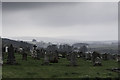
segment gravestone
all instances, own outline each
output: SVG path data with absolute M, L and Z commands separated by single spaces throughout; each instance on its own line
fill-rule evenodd
M 99 53 L 95 51 L 92 53 L 92 61 L 94 65 L 96 65 L 100 66 L 101 64 L 100 59 L 101 61 L 101 57 Z
M 98 57 L 101 58 L 99 53 L 95 51 L 92 53 L 92 62 L 94 63 L 96 58 Z
M 8 53 L 7 64 L 13 65 L 11 64 L 16 64 L 16 62 L 14 52 L 14 48 L 12 44 L 11 44 L 8 49 Z
M 33 46 L 33 50 L 32 57 L 35 59 L 37 59 L 37 53 L 36 49 L 38 47 L 35 45 Z
M 49 54 L 49 61 L 52 63 L 58 63 L 58 53 L 57 49 L 58 51 L 57 45 L 50 45 L 47 47 L 47 51 Z
M 98 57 L 95 59 L 94 66 L 102 66 L 101 61 L 102 60 Z
M 48 51 L 49 55 L 49 59 L 50 63 L 53 63 L 54 61 L 54 56 L 52 52 L 53 51 Z
M 36 51 L 37 53 L 37 60 L 40 60 L 40 50 L 37 49 Z
M 21 46 L 18 50 L 20 54 L 22 54 L 23 48 Z
M 58 51 L 56 49 L 54 55 L 53 53 L 54 58 L 54 62 L 52 63 L 58 63 Z
M 27 60 L 27 53 L 23 48 L 22 55 L 22 60 Z
M 5 47 L 2 46 L 2 60 L 6 59 L 5 58 Z
M 86 60 L 91 60 L 91 53 L 86 53 Z
M 78 52 L 79 57 L 82 58 L 83 57 L 83 53 L 82 52 Z
M 70 60 L 70 53 L 66 55 L 67 60 L 71 61 Z
M 106 53 L 104 54 L 102 54 L 102 59 L 104 60 L 108 60 L 108 54 Z
M 8 53 L 8 46 L 5 47 L 5 52 Z
M 73 52 L 71 52 L 70 57 L 70 66 L 77 66 L 77 54 Z
M 120 62 L 120 55 L 118 53 L 117 58 L 117 62 Z
M 49 57 L 48 53 L 45 52 L 44 57 L 44 61 L 42 65 L 49 65 Z
M 40 51 L 40 57 L 43 58 L 44 58 L 45 49 L 41 48 Z

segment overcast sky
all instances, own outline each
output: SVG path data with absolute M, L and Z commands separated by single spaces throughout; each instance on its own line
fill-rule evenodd
M 79 40 L 91 41 L 110 40 L 117 40 L 118 38 L 118 3 L 112 2 L 36 2 L 38 3 L 32 2 L 17 2 L 19 3 L 13 2 L 7 2 L 2 4 L 3 20 L 3 31 L 2 36 L 10 38 L 11 37 L 22 37 L 26 36 L 35 37 L 51 37 L 64 39 Z
M 2 36 L 2 3 L 0 1 L 0 36 Z

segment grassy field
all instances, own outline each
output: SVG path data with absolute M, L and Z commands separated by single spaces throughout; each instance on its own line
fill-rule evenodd
M 59 63 L 51 63 L 51 65 L 47 66 L 44 65 L 44 66 L 41 65 L 43 61 L 43 59 L 39 60 L 32 60 L 34 59 L 30 57 L 32 56 L 28 56 L 28 60 L 26 61 L 21 60 L 22 56 L 19 54 L 14 55 L 16 56 L 16 61 L 21 65 L 10 65 L 4 64 L 2 68 L 2 74 L 3 78 L 97 78 L 95 77 L 104 78 L 116 78 L 118 77 L 118 73 L 109 71 L 105 69 L 109 69 L 118 67 L 118 63 L 116 61 L 112 60 L 106 61 L 102 61 L 102 65 L 104 66 L 98 66 L 94 67 L 91 62 L 92 61 L 86 61 L 82 59 L 79 58 L 78 61 L 78 65 L 80 65 L 75 67 L 65 66 L 69 64 L 69 61 L 67 59 L 63 58 L 59 59 Z M 6 62 L 6 59 L 3 61 Z

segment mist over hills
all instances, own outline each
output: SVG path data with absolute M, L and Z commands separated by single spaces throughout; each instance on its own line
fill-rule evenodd
M 11 37 L 13 38 L 9 38 L 9 39 L 17 41 L 23 41 L 27 42 L 31 44 L 36 44 L 41 47 L 46 47 L 51 44 L 57 44 L 57 45 L 61 44 L 65 44 L 74 45 L 81 46 L 81 42 L 82 43 L 88 44 L 90 48 L 118 48 L 118 41 L 116 40 L 100 41 L 79 41 L 73 40 L 67 39 L 69 40 L 65 39 L 60 38 L 62 39 L 56 38 L 42 37 Z M 37 42 L 32 42 L 33 39 L 37 40 L 35 41 Z
M 118 44 L 118 41 L 117 40 L 113 40 L 99 41 L 89 41 L 85 40 L 83 41 L 77 40 L 67 39 L 54 37 L 12 37 L 8 39 L 10 39 L 20 41 L 32 41 L 34 39 L 38 41 L 36 42 L 41 42 L 42 41 L 48 43 L 49 42 L 53 43 L 57 43 L 60 44 L 58 43 L 65 44 L 70 44 L 71 45 L 77 43 L 83 43 L 96 44 Z
M 101 53 L 105 52 L 112 53 L 117 53 L 118 49 L 118 42 L 116 41 L 78 41 L 80 42 L 75 41 L 77 42 L 69 40 L 69 42 L 65 41 L 62 41 L 62 38 L 61 40 L 57 39 L 52 40 L 54 39 L 52 38 L 35 38 L 31 37 L 25 38 L 24 39 L 19 37 L 20 38 L 14 39 L 12 39 L 2 38 L 2 45 L 6 46 L 5 45 L 13 44 L 13 46 L 18 47 L 30 47 L 32 48 L 34 44 L 38 46 L 40 49 L 40 47 L 43 48 L 48 48 L 46 47 L 52 44 L 55 44 L 59 46 L 59 45 L 64 44 L 68 44 L 75 47 L 80 47 L 85 45 L 88 46 L 88 49 L 93 51 L 97 51 Z M 34 39 L 36 41 L 31 41 Z M 46 39 L 48 40 L 43 40 Z

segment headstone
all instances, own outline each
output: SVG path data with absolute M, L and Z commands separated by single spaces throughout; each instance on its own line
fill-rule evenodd
M 2 47 L 2 60 L 6 59 L 5 58 L 5 47 Z
M 82 58 L 83 57 L 83 53 L 82 52 L 78 52 L 79 57 Z
M 101 57 L 99 53 L 94 51 L 92 54 L 92 61 L 94 65 L 95 67 L 96 65 L 101 66 Z
M 97 57 L 101 58 L 99 53 L 95 51 L 92 53 L 92 62 L 94 63 Z
M 21 46 L 18 50 L 20 54 L 22 54 L 23 48 Z
M 44 55 L 45 51 L 42 47 L 40 50 L 40 57 L 43 58 L 44 58 Z
M 77 66 L 77 54 L 73 52 L 70 54 L 70 66 Z
M 44 61 L 42 65 L 49 65 L 49 57 L 47 53 L 45 51 L 44 60 Z
M 101 61 L 101 60 L 98 56 L 95 60 L 94 66 L 102 66 Z
M 102 59 L 104 60 L 108 60 L 108 54 L 106 53 L 104 54 L 102 54 Z
M 5 52 L 8 53 L 8 46 L 5 47 Z
M 52 52 L 53 51 L 48 51 L 49 55 L 49 59 L 50 63 L 53 63 L 54 61 L 54 56 Z
M 12 44 L 11 44 L 8 49 L 8 53 L 7 64 L 15 64 L 16 62 L 14 52 L 14 48 Z
M 54 59 L 54 63 L 58 63 L 58 51 L 56 49 L 54 55 L 53 53 Z
M 70 60 L 70 53 L 66 55 L 67 60 L 71 61 Z
M 47 51 L 49 54 L 49 61 L 52 63 L 58 63 L 58 53 L 57 49 L 58 51 L 57 45 L 50 45 L 47 47 Z
M 91 60 L 91 53 L 86 53 L 86 60 Z
M 27 53 L 23 48 L 22 55 L 22 60 L 27 60 Z
M 117 62 L 120 62 L 120 55 L 117 55 Z
M 36 50 L 37 46 L 35 44 L 33 47 L 33 50 Z
M 37 60 L 40 60 L 40 50 L 37 49 L 36 51 L 37 53 Z
M 33 50 L 32 57 L 35 59 L 37 59 L 37 53 L 36 49 L 38 47 L 35 45 L 33 46 Z

